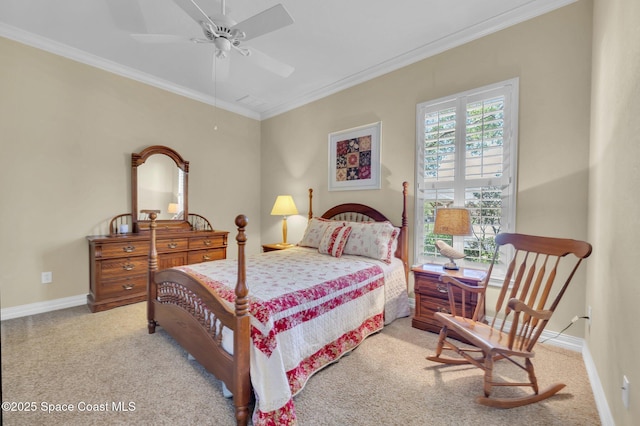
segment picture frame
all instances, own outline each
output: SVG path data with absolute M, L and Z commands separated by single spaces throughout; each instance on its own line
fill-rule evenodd
M 377 122 L 340 131 L 329 134 L 329 150 L 328 191 L 381 189 L 381 158 L 380 154 L 381 148 L 381 122 Z

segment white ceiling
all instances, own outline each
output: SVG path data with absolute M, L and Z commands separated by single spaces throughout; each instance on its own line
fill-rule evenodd
M 188 42 L 175 43 L 141 43 L 132 37 L 131 33 L 159 33 L 203 38 L 200 26 L 171 0 L 0 0 L 0 35 L 48 51 L 257 119 L 267 118 L 475 39 L 566 5 L 577 0 L 253 0 L 226 0 L 226 14 L 237 23 L 281 2 L 294 20 L 293 24 L 245 42 L 244 45 L 294 67 L 295 71 L 286 79 L 257 66 L 246 58 L 232 51 L 229 77 L 214 84 L 212 74 L 214 45 Z M 220 0 L 195 0 L 209 14 L 221 11 Z

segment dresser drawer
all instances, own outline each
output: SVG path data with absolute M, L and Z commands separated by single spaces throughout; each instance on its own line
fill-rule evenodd
M 214 235 L 210 236 L 191 238 L 189 241 L 189 249 L 202 249 L 218 247 L 222 247 L 226 246 L 226 235 Z
M 166 253 L 158 255 L 158 269 L 160 270 L 178 266 L 184 265 L 188 263 L 188 255 L 186 251 L 182 252 L 172 253 Z
M 107 279 L 123 277 L 146 273 L 148 270 L 148 261 L 147 257 L 137 257 L 133 258 L 121 258 L 105 260 L 101 261 L 100 264 L 101 280 Z
M 135 275 L 119 278 L 100 281 L 98 292 L 100 298 L 104 298 L 127 297 L 146 293 L 147 279 L 147 274 Z
M 102 244 L 102 248 L 100 257 L 104 258 L 119 257 L 127 257 L 141 255 L 148 255 L 150 249 L 150 245 L 149 241 L 121 241 L 123 242 L 118 242 L 106 244 Z
M 226 258 L 226 248 L 216 248 L 218 249 L 204 250 L 189 252 L 188 257 L 188 264 L 191 264 L 224 259 Z
M 186 239 L 158 239 L 156 246 L 158 253 L 165 253 L 175 251 L 183 251 L 188 250 L 189 246 L 189 240 L 185 238 Z
M 128 234 L 101 236 L 88 236 L 89 246 L 90 274 L 89 293 L 87 297 L 87 303 L 92 313 L 146 300 L 147 296 L 147 282 L 149 270 L 150 233 L 146 227 L 141 231 Z M 160 270 L 192 263 L 225 259 L 227 247 L 228 231 L 190 231 L 185 223 L 174 228 L 158 226 L 156 235 L 157 265 Z

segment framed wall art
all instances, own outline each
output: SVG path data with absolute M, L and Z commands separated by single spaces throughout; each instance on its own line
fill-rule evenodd
M 329 191 L 380 189 L 381 185 L 380 169 L 381 165 L 380 149 L 381 137 L 381 122 L 378 122 L 329 134 L 329 182 L 328 187 Z

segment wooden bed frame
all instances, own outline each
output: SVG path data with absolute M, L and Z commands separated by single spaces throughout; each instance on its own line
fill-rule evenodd
M 158 258 L 156 246 L 156 215 L 152 213 L 150 222 L 151 244 L 149 258 L 149 275 L 147 309 L 149 334 L 154 333 L 157 325 L 161 326 L 191 355 L 207 370 L 224 383 L 233 395 L 237 425 L 246 425 L 251 415 L 249 411 L 252 391 L 250 379 L 250 323 L 248 289 L 246 282 L 245 248 L 247 237 L 245 231 L 248 221 L 245 215 L 236 216 L 238 255 L 238 276 L 235 291 L 235 310 L 229 309 L 221 299 L 201 281 L 179 270 L 169 269 L 158 271 Z M 329 209 L 321 217 L 327 219 L 354 221 L 389 221 L 386 217 L 374 208 L 362 204 L 346 203 Z M 402 260 L 407 278 L 409 269 L 408 262 L 408 228 L 406 204 L 408 183 L 403 182 L 402 220 L 395 256 Z M 222 330 L 225 327 L 233 331 L 233 356 L 222 348 Z M 309 192 L 309 219 L 313 218 L 312 207 L 312 188 Z

